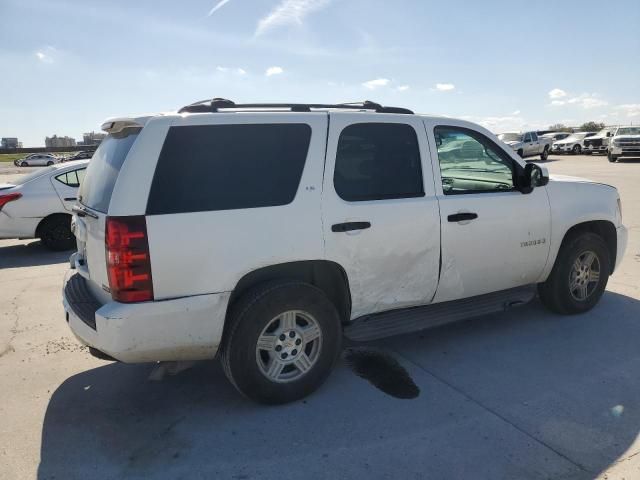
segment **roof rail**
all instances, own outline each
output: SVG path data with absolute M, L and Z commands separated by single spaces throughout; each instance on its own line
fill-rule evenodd
M 310 104 L 288 103 L 257 103 L 237 104 L 230 100 L 221 98 L 214 98 L 193 103 L 181 108 L 177 113 L 215 113 L 221 110 L 287 110 L 293 112 L 309 112 L 313 110 L 339 109 L 362 110 L 370 110 L 381 113 L 413 114 L 414 112 L 408 109 L 400 107 L 383 106 L 377 103 L 368 100 L 363 102 L 351 103 L 327 104 Z

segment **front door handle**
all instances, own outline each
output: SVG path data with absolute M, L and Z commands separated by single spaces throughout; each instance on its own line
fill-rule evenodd
M 457 222 L 474 220 L 474 219 L 478 218 L 478 214 L 476 213 L 469 213 L 465 212 L 463 213 L 459 213 L 450 215 L 447 217 L 449 222 Z
M 371 227 L 371 222 L 346 222 L 344 223 L 340 223 L 332 225 L 331 230 L 334 232 L 345 232 L 350 231 L 367 229 Z

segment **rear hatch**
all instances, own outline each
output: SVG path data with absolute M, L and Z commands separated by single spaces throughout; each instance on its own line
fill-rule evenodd
M 79 207 L 75 209 L 74 230 L 77 240 L 78 254 L 76 258 L 76 267 L 80 274 L 88 280 L 88 286 L 97 298 L 105 302 L 110 299 L 105 250 L 105 227 L 108 210 L 112 195 L 118 176 L 126 158 L 141 129 L 137 128 L 127 128 L 116 134 L 110 134 L 103 140 L 91 159 L 78 193 Z

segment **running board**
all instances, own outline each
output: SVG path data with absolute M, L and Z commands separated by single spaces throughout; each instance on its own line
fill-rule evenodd
M 470 318 L 506 311 L 513 307 L 523 305 L 531 301 L 536 295 L 535 284 L 473 297 L 464 299 L 384 312 L 360 317 L 344 327 L 344 335 L 349 339 L 355 341 L 369 341 L 414 332 L 433 327 Z

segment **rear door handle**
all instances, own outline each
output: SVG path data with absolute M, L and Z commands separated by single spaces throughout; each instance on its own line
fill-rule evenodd
M 340 223 L 332 225 L 331 230 L 334 232 L 345 232 L 350 231 L 367 229 L 371 227 L 371 222 L 346 222 L 344 223 Z
M 457 222 L 474 220 L 474 219 L 478 218 L 478 214 L 474 213 L 468 213 L 464 212 L 466 213 L 459 213 L 450 215 L 447 217 L 449 222 Z

